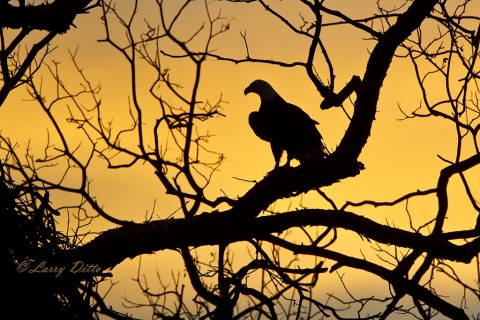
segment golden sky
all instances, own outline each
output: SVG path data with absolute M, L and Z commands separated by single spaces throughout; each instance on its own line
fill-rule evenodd
M 456 142 L 454 127 L 437 119 L 416 119 L 399 121 L 403 116 L 398 106 L 410 113 L 419 106 L 421 100 L 411 64 L 404 59 L 394 61 L 382 89 L 371 137 L 360 158 L 366 168 L 360 175 L 322 190 L 340 206 L 346 201 L 376 200 L 381 201 L 393 200 L 406 193 L 435 187 L 439 170 L 446 165 L 438 156 L 453 160 Z M 248 124 L 248 114 L 258 109 L 259 99 L 254 95 L 244 96 L 243 90 L 254 79 L 265 79 L 289 102 L 302 107 L 309 115 L 320 123 L 319 128 L 328 147 L 333 150 L 342 137 L 349 121 L 339 108 L 320 110 L 319 105 L 322 100 L 302 69 L 247 63 L 237 64 L 212 60 L 206 62 L 200 91 L 203 99 L 214 102 L 222 96 L 224 117 L 213 120 L 201 128 L 215 134 L 210 143 L 211 149 L 224 153 L 226 158 L 207 193 L 212 198 L 225 194 L 233 198 L 242 196 L 253 184 L 242 180 L 259 180 L 275 166 L 269 145 L 255 136 Z M 94 9 L 91 13 L 80 16 L 74 23 L 77 27 L 55 39 L 56 50 L 46 60 L 62 61 L 60 67 L 66 81 L 76 87 L 80 82 L 68 58 L 68 51 L 77 51 L 77 60 L 92 83 L 101 83 L 102 109 L 120 124 L 128 117 L 128 103 L 131 96 L 127 63 L 107 43 L 98 41 L 106 37 L 99 18 L 101 9 Z M 212 45 L 216 53 L 239 58 L 247 56 L 241 33 L 246 33 L 251 57 L 269 59 L 276 58 L 287 62 L 305 59 L 308 43 L 269 15 L 258 3 L 243 4 L 220 1 L 210 3 L 211 10 L 214 17 L 221 9 L 221 16 L 230 22 L 230 30 L 216 39 Z M 179 208 L 176 199 L 166 195 L 152 168 L 138 164 L 133 169 L 108 171 L 99 160 L 92 174 L 92 190 L 106 211 L 117 218 L 144 221 L 146 211 L 150 213 L 156 200 L 156 215 L 167 217 Z M 362 76 L 371 50 L 376 42 L 365 40 L 367 35 L 351 28 L 329 27 L 322 30 L 322 39 L 328 49 L 336 74 L 336 89 L 340 88 L 354 75 Z M 34 102 L 27 101 L 23 89 L 19 89 L 0 109 L 0 123 L 3 135 L 12 137 L 24 148 L 29 140 L 39 154 L 46 141 L 46 119 Z M 138 292 L 131 278 L 135 276 L 139 258 L 116 266 L 114 281 L 121 281 L 110 294 L 116 304 L 122 296 L 137 297 Z M 177 255 L 166 251 L 142 259 L 142 271 L 150 275 L 157 268 L 167 278 L 172 270 L 184 272 Z M 374 14 L 377 1 L 329 0 L 324 4 L 353 17 L 364 17 Z M 205 18 L 204 1 L 196 1 L 180 20 L 173 32 L 187 37 L 199 27 Z M 368 207 L 358 211 L 376 221 L 393 223 L 405 226 L 407 216 L 403 207 L 395 209 L 375 209 Z M 474 227 L 476 217 L 461 194 L 452 193 L 452 202 L 456 199 L 455 209 L 462 213 L 462 219 L 449 219 L 445 228 Z M 193 64 L 164 58 L 172 76 L 189 90 L 193 75 Z M 434 199 L 411 201 L 409 208 L 415 222 L 420 225 L 435 215 Z M 278 204 L 276 209 L 280 211 L 299 205 L 328 208 L 328 204 L 316 194 L 310 193 L 300 198 Z M 141 1 L 136 29 L 145 28 L 143 17 L 154 23 L 158 22 L 158 9 L 155 1 Z M 155 114 L 156 103 L 148 96 L 148 85 L 155 75 L 142 66 L 139 80 L 147 86 L 142 89 L 141 103 L 149 113 Z M 282 1 L 279 9 L 287 13 L 296 24 L 301 23 L 299 12 L 309 19 L 308 11 L 290 1 Z M 323 292 L 333 292 L 340 284 L 336 274 L 325 278 Z M 360 292 L 365 285 L 360 275 L 348 274 L 353 287 Z M 337 245 L 350 245 L 352 240 L 359 241 L 358 236 L 346 232 Z M 166 17 L 174 12 L 179 2 L 166 0 Z M 124 14 L 130 11 L 130 1 L 118 1 L 117 5 Z M 325 64 L 319 63 L 317 70 L 323 79 L 327 79 Z M 472 12 L 480 12 L 480 1 L 474 1 L 471 5 Z M 124 33 L 114 29 L 114 37 L 120 41 Z M 48 76 L 46 71 L 43 75 L 48 100 Z M 175 48 L 166 43 L 165 48 L 175 54 Z M 111 224 L 100 223 L 99 228 L 111 228 Z M 74 139 L 78 137 L 73 126 L 70 131 Z M 392 7 L 402 1 L 394 1 L 386 4 Z M 203 46 L 203 38 L 193 45 Z M 346 105 L 347 111 L 352 112 L 352 105 Z M 453 181 L 452 187 L 459 186 L 459 181 Z M 239 261 L 245 252 L 240 249 Z M 385 284 L 377 284 L 385 291 Z M 471 174 L 480 174 L 478 169 Z M 205 248 L 206 252 L 216 248 Z

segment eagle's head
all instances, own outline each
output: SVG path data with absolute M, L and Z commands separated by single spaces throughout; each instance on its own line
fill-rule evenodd
M 267 101 L 272 99 L 278 96 L 278 94 L 269 83 L 263 80 L 254 80 L 244 91 L 245 96 L 249 93 L 255 93 L 259 95 L 261 100 L 263 101 Z

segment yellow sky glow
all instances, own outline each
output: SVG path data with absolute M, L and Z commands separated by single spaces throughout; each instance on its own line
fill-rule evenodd
M 223 97 L 223 116 L 198 127 L 215 135 L 210 142 L 211 149 L 224 153 L 226 158 L 207 193 L 211 199 L 225 194 L 232 198 L 242 196 L 252 185 L 253 180 L 259 181 L 273 168 L 274 162 L 269 145 L 255 136 L 248 124 L 248 114 L 258 109 L 259 99 L 255 95 L 244 96 L 243 90 L 253 80 L 260 78 L 268 81 L 289 102 L 302 107 L 309 115 L 320 123 L 319 128 L 328 147 L 334 150 L 349 123 L 342 109 L 320 110 L 321 98 L 301 68 L 289 69 L 252 63 L 236 64 L 211 60 L 206 65 L 200 92 L 203 98 L 213 102 Z M 438 156 L 453 160 L 456 143 L 455 134 L 451 125 L 438 119 L 417 119 L 400 121 L 403 117 L 399 107 L 410 112 L 418 107 L 421 100 L 411 64 L 406 60 L 393 62 L 382 90 L 371 137 L 360 158 L 366 168 L 360 175 L 323 189 L 340 207 L 348 200 L 353 201 L 371 200 L 388 201 L 418 189 L 435 188 L 439 170 L 447 165 Z M 106 118 L 113 118 L 119 129 L 128 123 L 128 106 L 131 95 L 127 63 L 107 43 L 97 41 L 105 37 L 99 19 L 100 9 L 95 9 L 89 14 L 80 16 L 75 23 L 77 27 L 54 40 L 58 47 L 49 58 L 60 62 L 65 82 L 77 86 L 80 81 L 67 57 L 68 51 L 77 51 L 77 61 L 93 83 L 101 83 L 102 89 L 101 99 Z M 268 15 L 260 5 L 221 2 L 211 4 L 213 13 L 221 12 L 231 24 L 230 31 L 215 40 L 213 47 L 221 54 L 242 58 L 246 53 L 241 33 L 246 31 L 251 56 L 257 58 L 277 58 L 288 61 L 305 59 L 308 44 L 297 35 L 293 35 L 280 23 Z M 175 198 L 167 195 L 151 168 L 139 163 L 131 169 L 108 171 L 100 160 L 96 160 L 96 166 L 92 171 L 92 191 L 107 212 L 119 219 L 129 219 L 140 222 L 155 208 L 155 214 L 162 219 L 171 216 L 180 217 L 180 213 L 174 214 L 179 206 Z M 30 141 L 34 152 L 40 155 L 46 142 L 46 118 L 34 102 L 28 101 L 23 89 L 18 89 L 0 109 L 0 123 L 2 134 L 18 141 L 21 149 Z M 326 28 L 322 34 L 336 71 L 336 89 L 341 88 L 354 74 L 362 76 L 371 50 L 376 43 L 362 39 L 362 33 L 341 27 Z M 113 304 L 119 305 L 122 297 L 139 298 L 138 288 L 131 278 L 137 271 L 139 257 L 116 266 L 113 281 L 119 281 L 110 294 Z M 172 271 L 184 273 L 178 253 L 160 252 L 142 258 L 142 269 L 154 283 L 156 269 L 168 280 Z M 452 181 L 451 191 L 452 213 L 446 223 L 447 230 L 474 225 L 476 217 L 463 193 L 457 195 L 458 181 Z M 404 207 L 392 209 L 366 207 L 357 211 L 375 221 L 408 227 L 408 218 Z M 376 1 L 331 1 L 324 4 L 349 15 L 361 17 L 374 13 Z M 155 78 L 153 73 L 142 66 L 139 76 L 140 83 L 145 85 L 140 98 L 146 114 L 146 123 L 150 123 L 159 112 L 158 105 L 148 94 L 148 84 Z M 435 201 L 434 197 L 410 202 L 409 209 L 415 223 L 421 225 L 435 216 Z M 198 1 L 195 8 L 188 11 L 176 32 L 187 36 L 200 25 L 204 18 L 204 2 Z M 193 80 L 193 64 L 166 58 L 174 79 L 183 84 L 187 93 Z M 276 209 L 280 211 L 302 205 L 329 208 L 328 204 L 314 191 L 303 196 L 276 204 Z M 344 231 L 336 246 L 353 250 L 352 255 L 360 255 L 359 249 L 370 245 L 354 234 Z M 362 275 L 348 274 L 349 280 L 355 292 L 360 293 L 370 283 L 381 291 L 387 290 L 385 285 Z M 337 274 L 327 274 L 318 294 L 334 291 L 341 286 Z M 155 22 L 159 20 L 155 1 L 141 3 L 140 14 Z M 290 1 L 282 1 L 283 9 L 292 12 L 292 19 L 300 19 Z M 235 245 L 238 250 L 236 260 L 240 266 L 247 252 L 244 246 Z M 91 227 L 100 230 L 114 226 L 98 220 Z M 47 90 L 49 78 L 44 71 L 45 96 L 48 101 L 53 96 Z M 73 139 L 79 138 L 77 129 L 73 126 L 68 130 Z M 471 9 L 480 11 L 480 1 L 474 1 Z M 319 74 L 327 72 L 325 64 L 319 64 Z M 480 174 L 476 168 L 467 175 L 474 178 Z M 58 107 L 58 116 L 66 117 L 66 111 Z M 128 310 L 148 317 L 148 311 Z M 444 88 L 439 87 L 431 93 L 441 95 Z M 167 8 L 173 11 L 176 2 L 171 0 Z M 353 106 L 346 104 L 346 110 L 351 114 Z M 206 252 L 217 250 L 211 247 L 200 249 Z M 143 20 L 139 19 L 138 28 L 144 28 Z M 123 32 L 117 32 L 114 36 L 123 37 Z M 134 146 L 137 141 L 124 141 Z

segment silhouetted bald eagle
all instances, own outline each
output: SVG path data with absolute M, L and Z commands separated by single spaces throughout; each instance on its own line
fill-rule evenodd
M 295 159 L 299 160 L 301 164 L 308 164 L 323 159 L 328 153 L 326 148 L 322 141 L 322 137 L 316 127 L 318 122 L 310 118 L 303 110 L 296 106 L 285 101 L 273 88 L 270 84 L 262 80 L 254 80 L 244 91 L 245 95 L 252 92 L 258 94 L 261 100 L 261 104 L 258 112 L 252 112 L 249 116 L 249 123 L 255 134 L 263 140 L 270 142 L 272 151 L 275 161 L 275 169 L 279 166 L 280 161 L 283 151 L 287 151 L 287 161 L 286 166 L 290 164 L 291 159 Z

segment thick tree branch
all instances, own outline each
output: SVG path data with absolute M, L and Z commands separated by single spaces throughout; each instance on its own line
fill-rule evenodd
M 313 166 L 281 167 L 269 173 L 266 177 L 247 192 L 244 196 L 237 200 L 232 209 L 233 212 L 244 216 L 253 217 L 259 215 L 262 211 L 267 209 L 269 205 L 279 199 L 285 198 L 315 189 L 333 184 L 345 178 L 358 175 L 363 168 L 363 164 L 355 161 L 350 162 L 330 157 L 321 162 Z
M 455 245 L 443 238 L 436 236 L 427 236 L 380 224 L 369 219 L 350 212 L 335 210 L 308 209 L 252 219 L 227 212 L 206 213 L 195 217 L 184 219 L 173 219 L 128 225 L 106 231 L 89 243 L 70 252 L 67 260 L 75 261 L 79 260 L 97 264 L 103 268 L 112 268 L 127 258 L 132 258 L 141 254 L 147 254 L 161 250 L 210 245 L 224 244 L 264 237 L 273 233 L 282 232 L 291 228 L 306 226 L 320 226 L 341 228 L 355 232 L 375 241 L 413 249 L 428 252 L 434 257 L 468 263 L 474 256 L 480 252 L 480 236 L 478 232 L 471 234 L 475 239 L 465 245 Z
M 411 33 L 418 28 L 439 0 L 433 0 L 417 1 L 413 2 L 406 12 L 399 17 L 396 23 L 381 36 L 370 57 L 367 66 L 362 82 L 357 92 L 357 99 L 353 116 L 345 135 L 332 157 L 345 158 L 357 159 L 368 139 L 377 108 L 377 103 L 382 85 L 397 47 L 410 36 Z
M 72 26 L 75 18 L 78 14 L 84 13 L 91 8 L 89 5 L 94 0 L 57 0 L 51 3 L 46 3 L 37 5 L 17 6 L 13 6 L 7 1 L 0 1 L 0 24 L 4 27 L 15 29 L 25 28 L 28 29 L 52 31 L 59 33 L 64 33 Z

